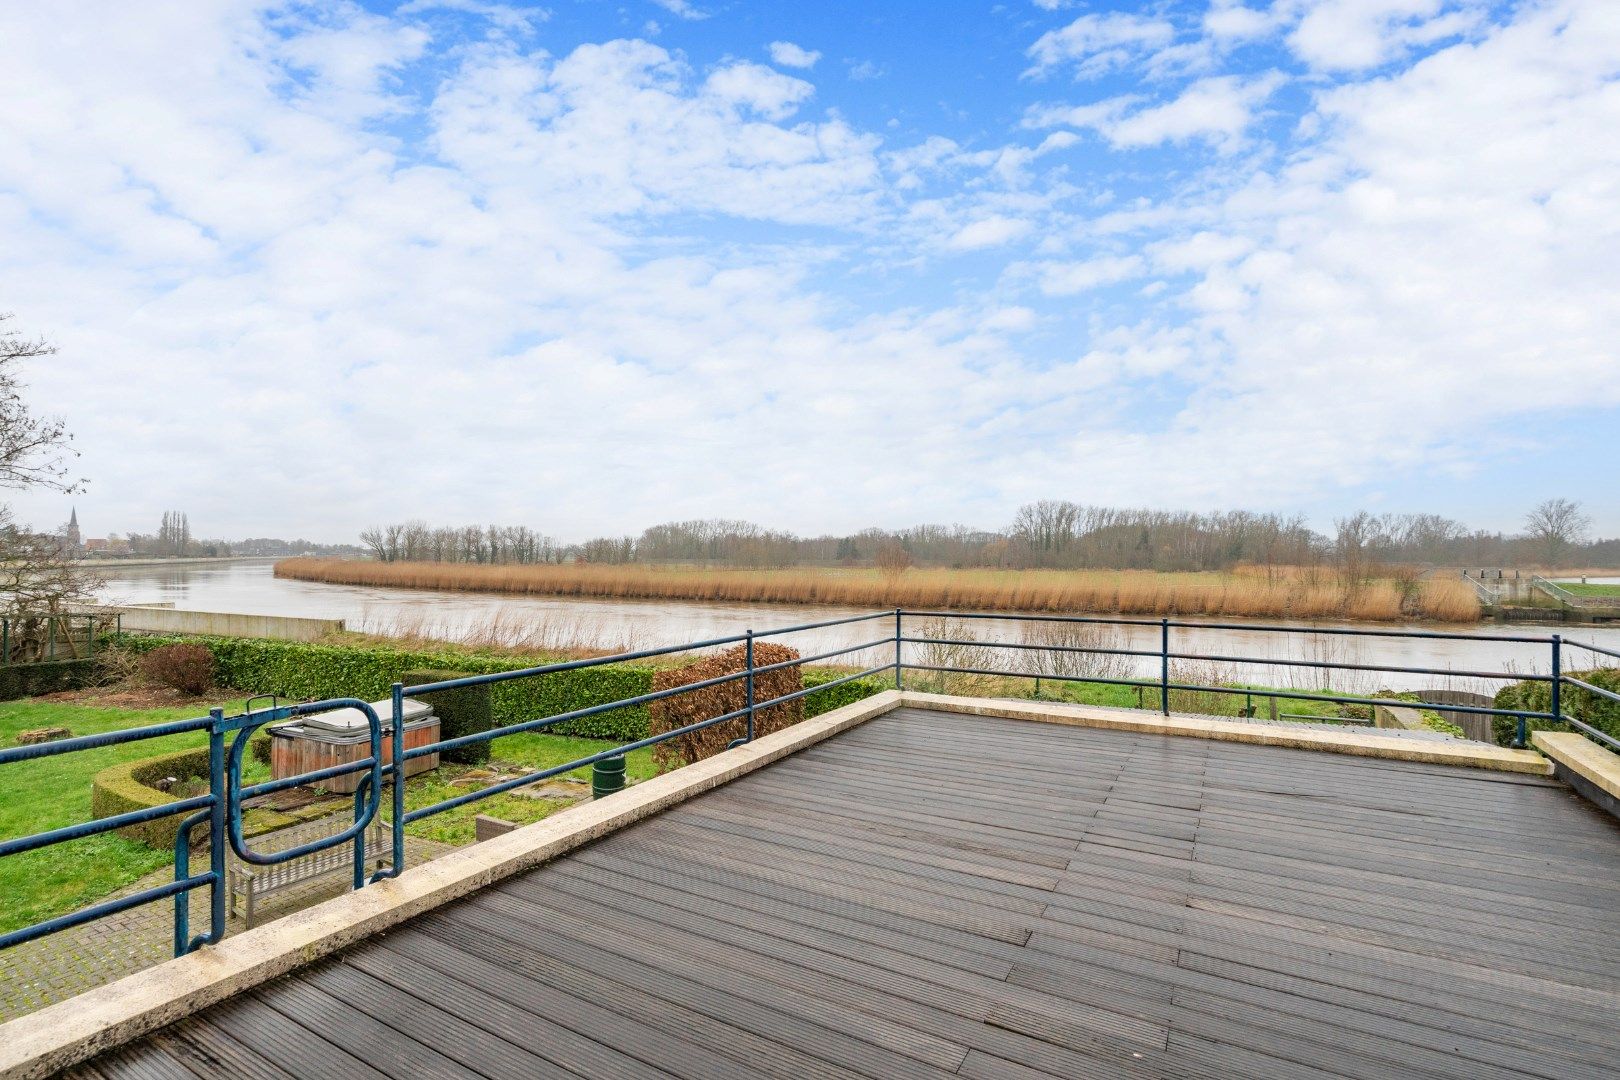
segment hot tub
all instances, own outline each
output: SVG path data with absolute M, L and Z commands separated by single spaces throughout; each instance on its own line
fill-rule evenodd
M 307 717 L 299 721 L 269 728 L 271 743 L 271 767 L 273 779 L 283 779 L 365 759 L 370 749 L 369 721 L 358 708 L 346 708 Z M 403 704 L 404 747 L 408 750 L 432 744 L 440 739 L 440 722 L 429 704 L 407 698 Z M 392 759 L 392 702 L 387 700 L 371 703 L 382 724 L 382 761 L 386 766 Z M 355 791 L 367 769 L 318 781 L 318 786 L 330 792 L 345 793 Z M 434 753 L 406 761 L 405 772 L 407 777 L 438 767 L 439 755 Z

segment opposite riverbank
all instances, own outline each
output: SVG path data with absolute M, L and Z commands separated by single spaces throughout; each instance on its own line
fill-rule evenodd
M 527 596 L 841 605 L 853 607 L 1114 614 L 1136 616 L 1189 616 L 1396 622 L 1416 619 L 1458 623 L 1479 621 L 1482 610 L 1472 588 L 1460 579 L 1385 577 L 1349 584 L 1332 572 L 1314 568 L 1243 568 L 1227 573 L 1169 573 L 1141 571 L 918 569 L 886 575 L 870 569 L 808 568 L 765 570 L 583 564 L 482 565 L 295 558 L 275 563 L 275 576 L 309 582 Z

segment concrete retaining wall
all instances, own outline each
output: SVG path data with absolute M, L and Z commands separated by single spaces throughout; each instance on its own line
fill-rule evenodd
M 119 616 L 121 630 L 133 632 L 167 633 L 262 638 L 301 641 L 313 641 L 344 628 L 343 620 L 177 610 L 170 608 L 125 606 L 98 609 Z

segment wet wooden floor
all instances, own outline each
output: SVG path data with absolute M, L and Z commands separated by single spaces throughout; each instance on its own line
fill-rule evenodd
M 79 1075 L 114 1077 L 933 1077 L 1456 1077 L 1615 1077 L 1620 1055 L 1620 827 L 1560 787 L 1540 779 L 1312 752 L 906 710 L 887 715 L 752 775 L 91 1063 Z

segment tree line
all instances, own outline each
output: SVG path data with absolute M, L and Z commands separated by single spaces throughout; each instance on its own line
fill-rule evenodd
M 1135 569 L 1165 571 L 1219 571 L 1242 565 L 1269 567 L 1333 565 L 1357 577 L 1380 566 L 1620 565 L 1620 539 L 1590 540 L 1590 520 L 1577 502 L 1551 498 L 1530 511 L 1519 533 L 1481 531 L 1436 514 L 1358 512 L 1336 520 L 1331 535 L 1311 529 L 1300 515 L 1230 511 L 1207 513 L 1093 506 L 1060 500 L 1042 500 L 1021 506 L 1008 526 L 992 531 L 957 525 L 922 525 L 896 530 L 872 528 L 849 534 L 804 537 L 741 520 L 707 519 L 662 523 L 634 535 L 600 537 L 569 545 L 525 526 L 434 526 L 420 520 L 365 529 L 359 538 L 367 553 L 378 560 L 506 564 L 580 562 L 610 564 L 687 564 L 759 568 L 912 565 L 969 568 Z

